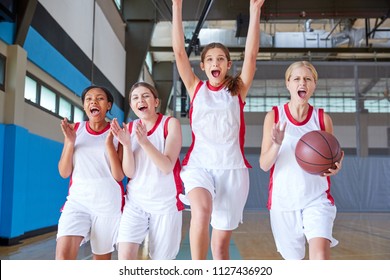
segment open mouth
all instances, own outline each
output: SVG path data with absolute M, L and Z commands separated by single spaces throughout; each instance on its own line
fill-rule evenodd
M 306 95 L 306 91 L 304 90 L 300 90 L 299 89 L 298 94 L 300 98 L 304 98 Z
M 145 106 L 142 106 L 138 107 L 138 110 L 141 111 L 141 112 L 146 110 L 148 108 Z
M 99 115 L 100 111 L 98 108 L 94 107 L 90 108 L 91 115 L 94 116 Z
M 220 76 L 220 71 L 218 70 L 214 70 L 212 71 L 211 72 L 212 76 L 216 78 Z

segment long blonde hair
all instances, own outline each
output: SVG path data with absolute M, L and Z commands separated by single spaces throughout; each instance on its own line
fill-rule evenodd
M 233 76 L 227 74 L 224 79 L 223 86 L 227 88 L 230 92 L 232 96 L 234 96 L 238 95 L 240 90 L 242 86 L 242 81 L 240 77 L 240 73 L 237 74 L 237 75 L 233 77 Z M 224 53 L 225 54 L 228 61 L 231 61 L 229 49 L 224 45 L 220 43 L 216 42 L 206 45 L 203 49 L 201 55 L 201 61 L 203 64 L 206 54 L 210 49 L 217 48 L 221 49 Z

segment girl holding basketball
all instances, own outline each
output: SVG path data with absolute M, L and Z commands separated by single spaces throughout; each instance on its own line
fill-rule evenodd
M 241 74 L 233 78 L 227 74 L 232 65 L 228 49 L 220 43 L 211 43 L 203 48 L 200 66 L 207 76 L 208 81 L 201 81 L 194 73 L 185 49 L 184 34 L 182 24 L 182 0 L 172 0 L 172 39 L 174 53 L 179 74 L 187 90 L 191 102 L 190 119 L 193 136 L 192 144 L 183 162 L 183 168 L 181 175 L 191 208 L 190 237 L 191 259 L 206 259 L 210 240 L 209 233 L 209 225 L 213 226 L 211 241 L 211 250 L 214 259 L 229 259 L 229 245 L 232 233 L 242 220 L 243 210 L 247 199 L 249 188 L 249 175 L 248 170 L 250 166 L 243 154 L 245 131 L 243 108 L 245 104 L 245 99 L 252 82 L 256 68 L 256 59 L 259 47 L 260 27 L 259 23 L 261 10 L 264 0 L 250 0 L 250 18 L 243 65 Z
M 330 247 L 336 246 L 338 242 L 332 235 L 333 224 L 336 214 L 336 207 L 330 192 L 330 176 L 338 173 L 342 166 L 343 153 L 340 162 L 336 163 L 336 169 L 329 169 L 327 173 L 321 175 L 312 175 L 302 170 L 295 159 L 295 147 L 301 136 L 312 130 L 323 130 L 333 134 L 333 124 L 329 115 L 324 113 L 322 109 L 315 108 L 309 104 L 309 100 L 315 91 L 318 75 L 313 65 L 305 61 L 290 64 L 285 74 L 285 80 L 286 86 L 290 93 L 290 101 L 284 105 L 276 106 L 266 115 L 263 128 L 263 136 L 260 159 L 260 167 L 265 171 L 271 170 L 270 175 L 269 195 L 267 207 L 270 211 L 271 226 L 277 248 L 284 259 L 303 259 L 305 255 L 306 239 L 309 243 L 309 259 L 330 259 Z

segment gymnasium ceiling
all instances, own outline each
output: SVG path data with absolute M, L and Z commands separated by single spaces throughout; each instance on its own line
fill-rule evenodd
M 261 41 L 258 62 L 266 63 L 267 67 L 259 67 L 254 80 L 251 95 L 262 96 L 265 83 L 277 93 L 286 91 L 281 78 L 289 61 L 304 60 L 325 62 L 329 61 L 368 62 L 390 62 L 390 0 L 266 0 L 261 13 Z M 233 69 L 240 70 L 244 50 L 249 12 L 249 0 L 183 0 L 183 24 L 187 45 L 187 50 L 191 50 L 190 59 L 198 76 L 203 75 L 199 70 L 199 52 L 203 46 L 212 41 L 220 41 L 229 47 L 233 63 Z M 174 59 L 171 42 L 171 0 L 124 0 L 124 10 L 123 15 L 133 39 L 139 45 L 128 52 L 133 53 L 143 50 L 145 46 L 153 63 L 153 77 L 160 93 L 163 93 L 163 104 L 167 102 L 170 93 L 172 77 L 166 77 L 167 73 L 172 73 L 171 66 Z M 343 78 L 344 74 L 334 69 L 320 69 L 322 77 L 329 77 L 322 86 L 324 92 L 331 95 L 349 91 L 354 95 L 357 88 L 353 79 L 353 72 L 349 67 L 348 72 L 350 76 Z M 374 71 L 367 71 L 367 77 L 358 90 L 367 97 L 370 92 L 388 92 L 389 76 L 387 64 L 383 65 L 385 72 L 375 69 L 375 73 L 385 76 L 370 78 Z M 129 75 L 127 81 L 136 80 L 136 73 L 131 74 L 131 66 L 128 70 Z M 133 57 L 129 63 L 133 65 L 138 56 Z M 152 22 L 154 27 L 144 28 Z M 146 36 L 150 29 L 150 37 Z M 270 94 L 267 90 L 266 95 Z
M 263 6 L 261 18 L 261 48 L 258 59 L 263 60 L 289 60 L 307 56 L 315 60 L 371 59 L 386 60 L 390 59 L 390 4 L 390 0 L 325 0 L 321 1 L 305 0 L 267 0 Z M 234 59 L 241 60 L 246 37 L 249 1 L 244 0 L 201 0 L 197 1 L 183 0 L 183 17 L 186 40 L 190 42 L 197 27 L 202 27 L 199 33 L 200 45 L 204 45 L 217 38 L 229 46 Z M 157 24 L 154 31 L 150 47 L 155 61 L 173 60 L 170 41 L 171 0 L 151 0 L 156 10 Z

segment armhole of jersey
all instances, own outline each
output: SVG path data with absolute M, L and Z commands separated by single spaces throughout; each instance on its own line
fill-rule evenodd
M 76 124 L 75 122 L 74 128 L 75 133 L 78 129 L 80 124 L 79 122 L 78 122 Z
M 166 139 L 168 135 L 168 125 L 169 121 L 171 118 L 172 117 L 168 117 L 164 124 L 164 139 Z
M 191 101 L 191 103 L 193 102 L 196 96 L 199 91 L 200 87 L 203 85 L 203 81 L 201 80 L 200 80 L 195 89 L 193 97 Z
M 274 118 L 274 122 L 277 123 L 278 123 L 279 119 L 278 107 L 277 106 L 273 106 L 272 109 L 274 112 L 274 116 L 275 114 Z
M 128 125 L 128 130 L 130 134 L 132 133 L 133 123 L 134 122 L 130 122 Z
M 325 131 L 325 126 L 324 115 L 324 111 L 321 107 L 318 111 L 319 119 L 320 129 L 323 131 Z

